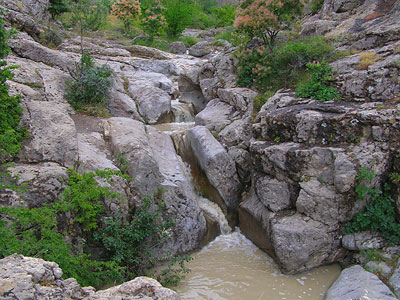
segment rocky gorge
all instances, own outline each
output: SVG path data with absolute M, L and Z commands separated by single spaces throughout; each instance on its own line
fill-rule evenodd
M 323 102 L 296 97 L 292 90 L 280 90 L 265 103 L 259 112 L 254 113 L 255 90 L 236 86 L 234 49 L 228 44 L 217 48 L 205 40 L 189 49 L 191 55 L 167 53 L 156 49 L 85 37 L 83 45 L 99 64 L 106 64 L 116 73 L 107 109 L 110 117 L 94 117 L 76 113 L 64 97 L 65 82 L 69 77 L 69 71 L 80 59 L 80 39 L 76 37 L 67 38 L 54 50 L 38 43 L 42 25 L 36 20 L 49 20 L 48 1 L 22 1 L 4 1 L 7 12 L 4 17 L 22 30 L 9 42 L 13 53 L 6 58 L 8 65 L 18 65 L 13 79 L 8 83 L 13 94 L 22 96 L 23 117 L 22 124 L 30 131 L 11 173 L 18 177 L 18 183 L 27 185 L 28 192 L 22 197 L 10 191 L 0 191 L 0 205 L 36 207 L 44 203 L 57 201 L 66 185 L 60 178 L 67 178 L 67 168 L 83 172 L 107 168 L 118 171 L 121 167 L 117 157 L 123 156 L 127 165 L 127 172 L 135 181 L 116 180 L 112 187 L 128 200 L 120 203 L 106 198 L 103 205 L 112 213 L 120 212 L 124 218 L 140 203 L 143 197 L 157 193 L 159 187 L 164 191 L 159 196 L 166 205 L 168 216 L 176 221 L 163 247 L 175 253 L 188 253 L 197 250 L 221 232 L 216 220 L 198 204 L 198 192 L 218 204 L 232 227 L 238 226 L 243 234 L 274 259 L 284 274 L 295 274 L 336 262 L 345 268 L 324 299 L 394 299 L 400 297 L 400 248 L 387 245 L 376 231 L 343 235 L 343 225 L 365 207 L 367 201 L 355 201 L 357 175 L 362 167 L 375 172 L 373 184 L 380 187 L 391 174 L 399 172 L 400 120 L 399 85 L 400 53 L 400 1 L 325 1 L 320 13 L 303 20 L 301 35 L 321 34 L 331 38 L 337 48 L 351 54 L 330 63 L 336 72 L 336 86 L 342 96 L 340 100 Z M 56 264 L 18 255 L 13 255 L 0 260 L 0 297 L 9 299 L 180 299 L 177 294 L 162 287 L 152 279 L 138 278 L 120 286 L 97 292 L 90 288 L 82 288 L 72 279 L 62 279 L 62 272 Z M 158 124 L 194 121 L 193 127 L 170 134 L 157 130 Z M 382 249 L 385 259 L 368 261 L 360 252 L 371 249 Z M 366 68 L 360 68 L 362 54 L 373 52 L 378 58 Z M 394 194 L 396 209 L 400 213 L 399 184 Z M 195 190 L 188 173 L 188 164 L 199 189 Z

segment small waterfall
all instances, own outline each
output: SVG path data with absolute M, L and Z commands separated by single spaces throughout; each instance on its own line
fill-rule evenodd
M 192 105 L 180 102 L 179 100 L 172 100 L 171 103 L 171 107 L 174 118 L 174 122 L 179 123 L 187 123 L 194 122 L 194 112 L 192 106 Z
M 225 216 L 220 207 L 215 203 L 206 198 L 199 196 L 197 200 L 199 205 L 202 210 L 217 221 L 220 227 L 221 233 L 225 235 L 231 233 L 231 229 Z

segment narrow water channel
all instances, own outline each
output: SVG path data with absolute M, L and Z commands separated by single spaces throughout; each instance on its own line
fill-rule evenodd
M 205 198 L 198 196 L 198 203 L 201 209 L 219 223 L 222 234 L 213 241 L 196 253 L 192 254 L 194 259 L 186 265 L 191 271 L 180 283 L 176 289 L 181 299 L 194 300 L 296 300 L 301 299 L 316 300 L 322 300 L 327 290 L 339 275 L 341 270 L 337 264 L 318 268 L 299 275 L 285 275 L 280 272 L 278 267 L 271 257 L 262 251 L 236 229 L 232 232 L 222 211 L 218 205 Z M 195 125 L 193 117 L 190 118 L 190 110 L 176 100 L 172 105 L 178 107 L 182 112 L 176 123 L 172 123 L 153 125 L 157 129 L 171 135 L 175 132 L 188 130 Z M 194 184 L 193 178 L 187 178 Z
M 192 270 L 176 289 L 182 299 L 233 300 L 296 300 L 300 299 L 317 300 L 323 299 L 326 292 L 332 283 L 336 280 L 340 273 L 340 267 L 336 264 L 315 269 L 299 275 L 285 275 L 281 273 L 272 258 L 260 250 L 240 233 L 238 229 L 231 233 L 219 236 L 215 240 L 198 252 L 193 255 L 193 260 L 186 265 Z

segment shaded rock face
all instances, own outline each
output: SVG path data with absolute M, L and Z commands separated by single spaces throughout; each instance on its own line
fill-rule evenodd
M 0 260 L 0 297 L 5 300 L 18 299 L 80 299 L 84 300 L 107 299 L 119 300 L 126 299 L 139 299 L 180 300 L 179 296 L 173 291 L 162 287 L 157 281 L 146 277 L 138 277 L 133 280 L 118 286 L 96 292 L 94 288 L 90 287 L 82 287 L 72 278 L 63 280 L 62 277 L 63 272 L 56 263 L 45 261 L 41 259 L 26 257 L 14 254 Z
M 391 300 L 397 299 L 395 295 L 391 291 L 377 276 L 372 273 L 365 271 L 359 264 L 344 270 L 334 284 L 331 286 L 326 295 L 325 300 L 357 299 L 374 299 Z

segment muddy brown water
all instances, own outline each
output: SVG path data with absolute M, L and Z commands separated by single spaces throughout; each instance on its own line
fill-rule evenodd
M 231 234 L 222 235 L 198 252 L 193 255 L 194 259 L 186 265 L 192 270 L 180 283 L 176 290 L 182 299 L 199 300 L 203 299 L 222 300 L 296 300 L 301 299 L 322 300 L 327 290 L 340 274 L 340 268 L 337 264 L 321 267 L 299 275 L 285 275 L 280 272 L 277 266 L 270 257 L 259 249 L 247 239 L 237 230 Z

